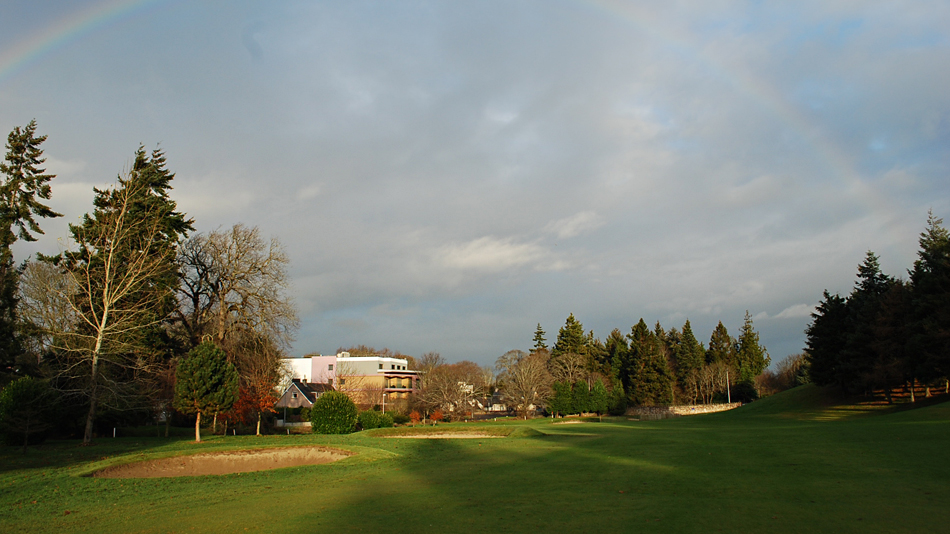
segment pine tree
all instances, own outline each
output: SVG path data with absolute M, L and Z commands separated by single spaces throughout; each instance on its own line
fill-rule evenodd
M 823 294 L 823 299 L 819 303 L 812 315 L 813 320 L 806 330 L 806 352 L 809 365 L 809 375 L 812 382 L 819 385 L 841 384 L 844 379 L 842 372 L 841 357 L 847 343 L 847 331 L 848 315 L 847 300 L 837 294 L 831 295 L 826 289 Z
M 682 332 L 680 338 L 679 349 L 677 353 L 677 378 L 682 386 L 685 386 L 687 380 L 691 373 L 700 369 L 705 364 L 705 350 L 695 337 L 688 319 L 683 326 Z
M 728 331 L 721 321 L 720 321 L 711 335 L 710 339 L 709 346 L 706 352 L 706 359 L 707 363 L 714 363 L 721 362 L 735 370 L 735 340 L 729 335 Z
M 928 215 L 927 228 L 920 234 L 918 257 L 910 273 L 911 299 L 910 337 L 908 341 L 908 353 L 914 356 L 914 361 L 908 365 L 917 378 L 927 381 L 950 376 L 950 233 L 943 225 L 943 220 L 935 217 L 931 211 Z
M 615 381 L 623 382 L 629 374 L 629 348 L 627 338 L 620 330 L 615 328 L 611 332 L 608 336 L 605 342 L 606 359 L 610 366 L 608 375 Z
M 587 356 L 586 343 L 587 340 L 583 326 L 571 313 L 565 322 L 565 326 L 560 329 L 558 335 L 557 340 L 552 350 L 552 357 L 557 357 L 566 353 L 573 353 Z
M 545 333 L 540 324 L 538 322 L 534 336 L 533 340 L 534 344 L 533 348 L 535 352 L 542 350 L 547 350 L 548 346 L 547 348 L 545 337 Z
M 212 342 L 206 341 L 191 351 L 179 362 L 176 373 L 175 398 L 175 408 L 184 413 L 197 415 L 195 426 L 196 442 L 200 442 L 200 427 L 202 414 L 212 414 L 228 411 L 238 399 L 238 373 L 232 364 L 228 362 L 226 354 Z
M 552 388 L 553 393 L 548 403 L 548 407 L 549 411 L 556 415 L 566 415 L 572 413 L 573 405 L 573 400 L 571 386 L 569 383 L 559 381 L 553 383 Z
M 845 346 L 840 356 L 841 378 L 839 385 L 854 393 L 869 391 L 873 386 L 873 371 L 875 356 L 874 345 L 875 323 L 880 313 L 884 296 L 893 283 L 892 279 L 881 272 L 878 258 L 873 252 L 868 251 L 863 262 L 859 267 L 857 280 L 854 288 L 848 299 L 848 317 L 845 329 Z
M 590 393 L 589 410 L 601 415 L 607 412 L 609 405 L 609 394 L 602 380 L 598 379 L 594 383 Z
M 770 360 L 767 350 L 759 342 L 759 334 L 754 330 L 751 314 L 746 310 L 744 321 L 737 344 L 737 353 L 736 357 L 739 376 L 737 377 L 740 382 L 754 383 L 754 379 L 768 367 Z
M 17 127 L 9 134 L 6 145 L 7 150 L 4 161 L 0 165 L 0 172 L 4 180 L 0 187 L 0 365 L 4 368 L 12 367 L 23 350 L 17 326 L 18 289 L 20 270 L 15 265 L 11 247 L 17 240 L 37 241 L 33 233 L 44 234 L 35 218 L 52 218 L 62 216 L 40 201 L 51 199 L 51 189 L 49 182 L 56 175 L 48 174 L 41 166 L 45 161 L 40 146 L 48 136 L 36 136 L 36 123 L 34 119 L 24 128 Z
M 627 391 L 632 402 L 642 405 L 667 404 L 672 403 L 671 384 L 671 375 L 668 363 L 661 346 L 661 342 L 642 319 L 631 329 L 630 340 L 630 375 L 629 379 L 630 387 Z
M 590 406 L 590 392 L 588 384 L 586 380 L 578 380 L 573 384 L 572 391 L 572 413 L 585 413 L 591 411 Z

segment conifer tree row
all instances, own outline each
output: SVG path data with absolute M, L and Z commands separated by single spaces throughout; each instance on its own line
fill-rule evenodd
M 550 367 L 553 378 L 550 410 L 560 413 L 576 413 L 572 399 L 593 395 L 594 385 L 598 383 L 607 391 L 609 410 L 621 413 L 627 404 L 646 405 L 686 404 L 724 401 L 729 397 L 730 389 L 742 383 L 734 400 L 747 401 L 756 399 L 755 378 L 769 366 L 770 358 L 753 325 L 752 317 L 747 310 L 738 339 L 731 337 L 721 321 L 711 334 L 708 351 L 696 338 L 688 319 L 682 327 L 666 330 L 658 321 L 651 330 L 642 317 L 627 334 L 616 328 L 603 341 L 594 337 L 592 330 L 585 336 L 583 325 L 571 313 L 559 333 L 550 356 Z M 536 347 L 534 352 L 547 354 L 546 349 Z M 579 391 L 580 377 L 586 386 Z M 543 332 L 539 323 L 536 332 Z
M 894 388 L 906 388 L 912 401 L 917 383 L 921 383 L 929 393 L 931 387 L 942 387 L 950 393 L 950 279 L 950 234 L 943 226 L 943 221 L 930 212 L 925 230 L 920 235 L 918 257 L 909 273 L 908 282 L 883 274 L 877 255 L 869 250 L 858 268 L 856 281 L 851 293 L 844 297 L 825 291 L 807 330 L 806 355 L 812 381 L 821 385 L 832 385 L 852 393 L 870 394 L 880 390 L 889 402 Z

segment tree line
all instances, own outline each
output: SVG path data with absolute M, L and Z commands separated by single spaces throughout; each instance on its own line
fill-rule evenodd
M 940 387 L 950 394 L 950 243 L 950 237 L 941 220 L 929 212 L 925 230 L 920 234 L 918 255 L 905 280 L 884 274 L 881 270 L 878 256 L 869 250 L 857 271 L 857 279 L 851 292 L 844 296 L 826 291 L 812 316 L 813 320 L 806 331 L 806 359 L 811 379 L 817 384 L 835 386 L 851 393 L 872 395 L 879 390 L 891 403 L 893 390 L 906 387 L 913 402 L 917 384 L 923 385 L 929 397 L 932 387 Z
M 94 190 L 93 209 L 69 227 L 68 247 L 54 255 L 44 255 L 16 264 L 10 247 L 19 240 L 34 241 L 42 231 L 38 221 L 62 216 L 45 204 L 52 196 L 51 175 L 42 167 L 45 136 L 37 134 L 35 120 L 24 127 L 15 127 L 7 138 L 5 159 L 0 164 L 0 337 L 0 363 L 3 383 L 28 377 L 45 388 L 42 397 L 55 397 L 60 427 L 74 428 L 88 444 L 97 430 L 149 420 L 158 412 L 168 423 L 174 415 L 178 364 L 204 342 L 220 349 L 238 376 L 234 402 L 219 404 L 213 411 L 214 420 L 253 422 L 272 409 L 284 355 L 297 327 L 296 311 L 287 293 L 286 269 L 289 261 L 279 240 L 263 238 L 257 228 L 237 224 L 230 228 L 195 234 L 194 220 L 180 211 L 171 196 L 173 176 L 162 150 L 147 151 L 141 146 L 135 151 L 130 169 L 119 175 L 110 187 Z
M 541 324 L 535 329 L 532 352 L 510 351 L 497 360 L 498 386 L 523 414 L 533 407 L 545 406 L 552 413 L 608 412 L 621 413 L 630 405 L 655 405 L 720 402 L 730 396 L 735 400 L 753 400 L 757 396 L 754 381 L 769 365 L 770 358 L 755 329 L 750 315 L 747 311 L 738 338 L 733 338 L 721 321 L 713 331 L 707 347 L 696 339 L 688 319 L 681 328 L 664 329 L 658 321 L 652 329 L 642 319 L 626 334 L 615 328 L 604 340 L 596 338 L 571 313 L 559 330 L 555 343 L 549 348 Z

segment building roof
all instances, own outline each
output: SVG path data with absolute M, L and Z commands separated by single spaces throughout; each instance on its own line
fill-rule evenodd
M 334 391 L 333 385 L 323 383 L 313 383 L 303 382 L 299 379 L 293 378 L 291 384 L 274 406 L 281 407 L 295 407 L 291 401 L 291 392 L 296 389 L 306 399 L 308 404 L 312 405 L 320 395 L 327 391 Z

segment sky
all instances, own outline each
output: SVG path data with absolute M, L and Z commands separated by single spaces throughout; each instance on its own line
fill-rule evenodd
M 5 0 L 0 6 L 0 133 L 36 119 L 53 181 L 52 207 L 65 217 L 41 223 L 47 235 L 36 244 L 16 246 L 18 260 L 68 247 L 66 225 L 92 209 L 92 187 L 107 187 L 129 166 L 138 146 L 163 149 L 174 178 L 172 196 L 201 233 L 242 223 L 281 240 L 291 261 L 288 271 L 301 324 L 290 354 L 324 353 L 356 344 L 490 364 L 509 349 L 529 349 L 538 323 L 551 344 L 570 313 L 602 339 L 615 327 L 626 333 L 640 319 L 680 329 L 687 319 L 702 342 L 720 321 L 736 336 L 747 310 L 774 362 L 802 350 L 811 313 L 825 290 L 846 294 L 868 249 L 879 255 L 884 272 L 906 279 L 929 211 L 950 218 L 950 4 L 942 1 L 658 2 L 537 0 L 501 1 L 57 1 Z

